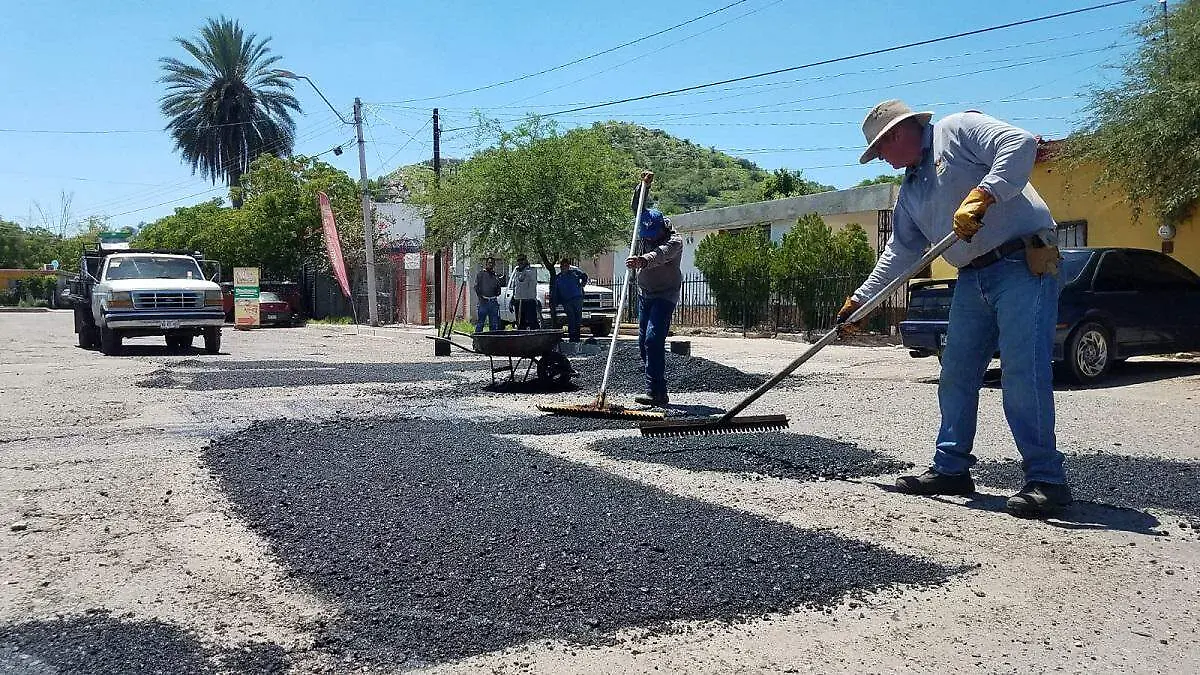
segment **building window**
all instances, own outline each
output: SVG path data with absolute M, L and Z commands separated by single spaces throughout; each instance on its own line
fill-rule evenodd
M 1065 248 L 1087 247 L 1087 220 L 1071 220 L 1069 221 L 1063 221 L 1058 223 L 1057 232 L 1060 247 Z

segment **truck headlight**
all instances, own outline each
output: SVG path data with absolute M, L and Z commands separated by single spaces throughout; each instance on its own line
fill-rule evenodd
M 223 300 L 222 291 L 218 290 L 206 290 L 204 298 L 204 307 L 223 307 Z
M 110 293 L 107 303 L 108 309 L 133 309 L 132 293 L 128 291 L 117 291 Z

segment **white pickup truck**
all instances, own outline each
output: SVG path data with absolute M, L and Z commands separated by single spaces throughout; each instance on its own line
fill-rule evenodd
M 205 351 L 211 354 L 219 353 L 224 319 L 221 290 L 217 283 L 207 278 L 201 268 L 199 255 L 175 252 L 136 250 L 118 247 L 108 248 L 103 244 L 83 253 L 79 277 L 73 280 L 68 296 L 74 306 L 75 324 L 79 347 L 98 348 L 106 355 L 120 354 L 125 337 L 164 336 L 169 348 L 188 349 L 197 335 L 203 336 Z
M 594 336 L 603 337 L 611 334 L 615 317 L 615 306 L 614 294 L 610 288 L 588 283 L 584 288 L 583 312 L 581 325 L 587 327 Z M 537 272 L 537 296 L 541 308 L 542 324 L 547 327 L 550 325 L 550 273 L 543 265 L 530 265 Z M 510 305 L 512 298 L 515 275 L 510 272 L 506 285 L 501 291 L 499 302 L 501 325 L 516 324 L 516 316 Z M 559 327 L 567 325 L 565 316 L 560 307 L 557 313 Z

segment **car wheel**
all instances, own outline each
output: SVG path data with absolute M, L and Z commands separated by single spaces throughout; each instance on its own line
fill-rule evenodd
M 119 332 L 102 325 L 100 328 L 100 348 L 103 354 L 111 356 L 120 355 L 122 348 L 122 338 Z
M 206 327 L 204 330 L 204 348 L 206 353 L 211 354 L 219 354 L 221 345 L 221 329 L 218 327 Z
M 1115 361 L 1114 348 L 1110 333 L 1106 327 L 1096 322 L 1087 322 L 1077 328 L 1071 335 L 1067 343 L 1066 356 L 1066 369 L 1071 378 L 1079 384 L 1088 385 L 1098 382 L 1106 376 Z

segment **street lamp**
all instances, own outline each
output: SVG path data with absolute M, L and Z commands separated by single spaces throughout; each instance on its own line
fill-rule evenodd
M 362 124 L 361 101 L 357 96 L 354 101 L 353 121 L 346 120 L 342 115 L 330 102 L 309 77 L 278 68 L 273 73 L 284 78 L 307 81 L 342 123 L 355 126 L 359 153 L 360 184 L 364 235 L 369 323 L 373 326 L 379 326 L 374 255 L 374 229 L 371 217 L 371 206 L 368 185 L 365 146 Z

